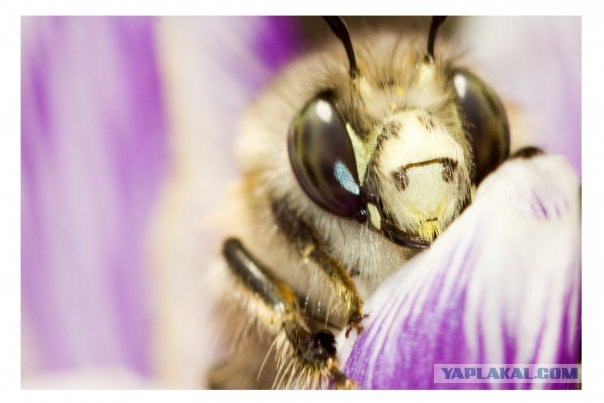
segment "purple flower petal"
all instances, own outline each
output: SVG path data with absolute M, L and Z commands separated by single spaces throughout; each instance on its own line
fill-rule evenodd
M 25 345 L 22 365 L 24 376 L 89 367 L 122 367 L 140 375 L 150 375 L 149 336 L 150 315 L 144 253 L 144 237 L 166 165 L 166 127 L 154 45 L 153 18 L 69 18 L 25 17 L 22 26 L 22 307 Z
M 527 388 L 576 387 L 576 384 L 557 384 L 519 383 L 495 384 L 433 383 L 434 364 L 578 364 L 580 342 L 580 191 L 578 178 L 570 165 L 559 156 L 542 156 L 529 160 L 513 160 L 506 163 L 480 185 L 474 202 L 427 251 L 414 258 L 381 286 L 367 302 L 365 330 L 357 339 L 342 340 L 342 359 L 345 364 L 345 372 L 363 388 L 376 389 Z

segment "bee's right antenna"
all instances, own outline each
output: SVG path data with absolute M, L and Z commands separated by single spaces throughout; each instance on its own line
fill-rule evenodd
M 357 65 L 356 60 L 349 33 L 346 25 L 342 18 L 335 16 L 324 16 L 323 18 L 329 26 L 333 32 L 343 44 L 346 51 L 349 62 L 349 74 L 352 79 L 356 78 L 359 74 L 359 70 Z
M 445 20 L 447 16 L 433 16 L 430 28 L 429 35 L 427 51 L 429 61 L 432 62 L 434 61 L 434 45 L 437 31 L 440 26 Z

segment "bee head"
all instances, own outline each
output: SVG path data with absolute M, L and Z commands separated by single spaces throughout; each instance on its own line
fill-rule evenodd
M 509 133 L 505 111 L 495 93 L 476 76 L 466 70 L 454 67 L 449 61 L 433 56 L 435 32 L 442 20 L 435 17 L 431 26 L 427 52 L 413 47 L 401 46 L 399 41 L 393 41 L 391 52 L 373 51 L 371 45 L 363 47 L 357 58 L 342 20 L 327 20 L 332 29 L 344 44 L 349 64 L 349 70 L 340 69 L 325 79 L 325 87 L 301 109 L 291 123 L 288 138 L 289 159 L 295 175 L 304 192 L 319 206 L 339 216 L 354 218 L 398 244 L 414 248 L 426 248 L 457 216 L 470 201 L 472 187 L 506 158 L 509 151 Z

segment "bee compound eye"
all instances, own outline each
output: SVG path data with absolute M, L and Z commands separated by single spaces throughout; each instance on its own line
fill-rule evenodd
M 345 123 L 337 109 L 328 97 L 321 96 L 312 100 L 299 112 L 291 123 L 288 135 L 288 147 L 289 159 L 294 173 L 300 185 L 306 194 L 319 206 L 335 214 L 345 217 L 356 217 L 363 207 L 354 151 L 346 127 Z
M 505 109 L 497 94 L 478 77 L 467 69 L 457 68 L 453 70 L 453 82 L 464 118 L 465 126 L 469 134 L 469 138 L 475 161 L 474 183 L 479 184 L 483 178 L 496 169 L 509 155 L 510 139 L 509 126 Z

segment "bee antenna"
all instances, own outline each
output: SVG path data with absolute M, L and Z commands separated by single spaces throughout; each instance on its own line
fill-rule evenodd
M 432 19 L 429 34 L 428 44 L 427 51 L 429 60 L 432 61 L 434 60 L 434 46 L 437 32 L 440 26 L 445 20 L 447 16 L 433 16 Z
M 349 63 L 349 74 L 352 79 L 356 78 L 359 74 L 359 70 L 357 65 L 355 56 L 349 32 L 347 27 L 345 23 L 341 17 L 333 16 L 324 16 L 323 18 L 327 24 L 328 24 L 332 31 L 338 38 L 342 43 L 346 51 Z

